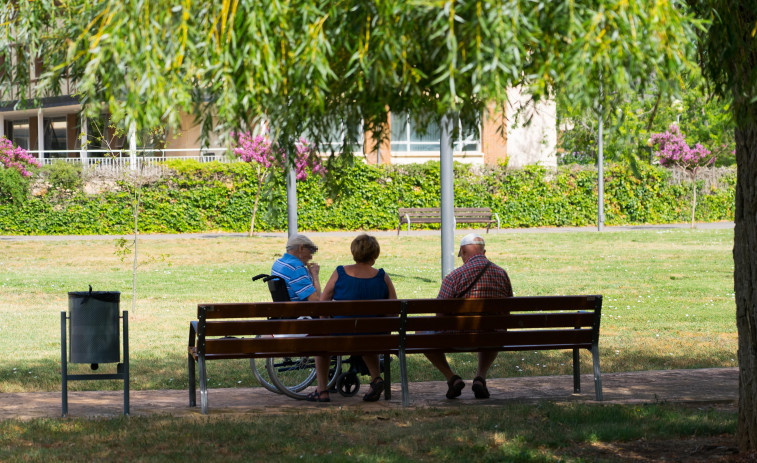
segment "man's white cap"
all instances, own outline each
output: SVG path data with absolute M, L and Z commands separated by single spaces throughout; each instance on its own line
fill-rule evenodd
M 483 237 L 475 233 L 471 233 L 466 235 L 461 239 L 460 243 L 460 247 L 467 245 L 474 244 L 484 246 L 485 244 Z
M 288 239 L 286 247 L 287 249 L 291 249 L 302 245 L 317 249 L 317 246 L 306 236 L 302 234 L 296 234 Z

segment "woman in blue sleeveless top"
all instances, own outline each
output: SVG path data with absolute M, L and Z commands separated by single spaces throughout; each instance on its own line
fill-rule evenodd
M 321 295 L 321 301 L 340 300 L 396 299 L 396 293 L 390 278 L 382 269 L 377 269 L 373 267 L 380 253 L 380 247 L 376 238 L 363 233 L 352 241 L 351 250 L 356 264 L 337 267 L 326 284 Z M 375 401 L 379 399 L 384 388 L 384 382 L 380 374 L 380 364 L 378 355 L 365 355 L 363 359 L 371 375 L 370 391 L 364 395 L 363 400 L 370 401 Z M 316 357 L 317 387 L 316 391 L 308 395 L 306 400 L 318 402 L 330 402 L 330 397 L 327 389 L 329 362 L 328 357 Z

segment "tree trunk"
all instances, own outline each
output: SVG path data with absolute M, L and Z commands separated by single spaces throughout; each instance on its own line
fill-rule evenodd
M 139 211 L 141 196 L 141 176 L 139 179 L 134 181 L 135 192 L 134 193 L 133 207 L 134 229 L 134 253 L 132 273 L 133 273 L 132 292 L 132 313 L 136 315 L 137 285 L 138 251 L 138 225 Z
M 259 170 L 258 172 L 258 186 L 255 198 L 253 210 L 250 227 L 249 237 L 254 236 L 254 225 L 260 197 L 262 186 L 262 178 Z
M 696 175 L 692 175 L 692 198 L 693 196 L 692 203 L 691 228 L 694 229 L 695 227 L 695 212 L 697 200 L 696 189 L 697 189 L 696 180 Z
M 743 452 L 757 450 L 757 118 L 752 118 L 750 122 L 743 122 L 735 132 L 737 168 L 737 182 L 735 196 L 735 223 L 733 256 L 734 260 L 734 285 L 737 313 L 739 373 L 739 404 L 738 437 L 739 449 Z M 753 108 L 751 114 L 757 113 Z

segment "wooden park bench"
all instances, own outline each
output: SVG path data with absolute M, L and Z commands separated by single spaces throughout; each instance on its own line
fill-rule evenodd
M 196 362 L 198 366 L 202 414 L 208 413 L 206 361 L 223 359 L 326 355 L 369 354 L 392 354 L 399 357 L 403 406 L 409 405 L 406 354 L 434 352 L 521 351 L 569 349 L 573 351 L 574 392 L 580 392 L 580 371 L 579 350 L 586 349 L 592 354 L 596 399 L 602 401 L 602 391 L 598 344 L 602 296 L 551 296 L 484 299 L 416 299 L 400 300 L 199 304 L 198 320 L 190 323 L 188 354 L 189 386 L 189 405 L 196 406 Z M 391 380 L 388 360 L 384 364 L 385 398 L 389 399 Z M 335 315 L 350 316 L 371 315 L 365 318 L 317 318 Z M 268 317 L 297 317 L 307 315 L 313 319 L 268 319 Z M 269 335 L 290 335 L 290 337 L 273 337 Z M 436 317 L 435 312 L 445 313 Z
M 441 208 L 399 208 L 398 211 L 399 220 L 397 234 L 399 235 L 402 224 L 407 224 L 407 231 L 409 232 L 411 223 L 441 223 Z M 487 234 L 492 224 L 496 223 L 498 231 L 500 228 L 500 220 L 497 213 L 492 213 L 490 208 L 454 208 L 454 223 L 479 223 L 486 224 Z

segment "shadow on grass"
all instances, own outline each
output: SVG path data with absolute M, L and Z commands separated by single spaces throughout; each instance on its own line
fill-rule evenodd
M 34 449 L 33 460 L 40 461 L 71 459 L 74 448 L 78 460 L 117 460 L 165 461 L 217 459 L 222 454 L 224 461 L 248 461 L 251 455 L 263 461 L 423 461 L 458 461 L 463 460 L 540 462 L 545 461 L 597 461 L 596 453 L 585 454 L 586 449 L 603 444 L 644 439 L 678 439 L 682 437 L 732 435 L 736 429 L 736 413 L 684 408 L 671 405 L 621 406 L 562 405 L 542 403 L 536 405 L 516 404 L 498 406 L 379 411 L 372 412 L 331 409 L 321 412 L 291 415 L 246 415 L 234 417 L 190 417 L 183 419 L 165 416 L 100 419 L 40 419 L 24 422 L 13 420 L 0 422 L 0 460 L 7 461 L 30 457 L 30 449 Z M 614 461 L 621 455 L 605 455 Z M 617 449 L 622 450 L 623 445 L 611 445 Z

